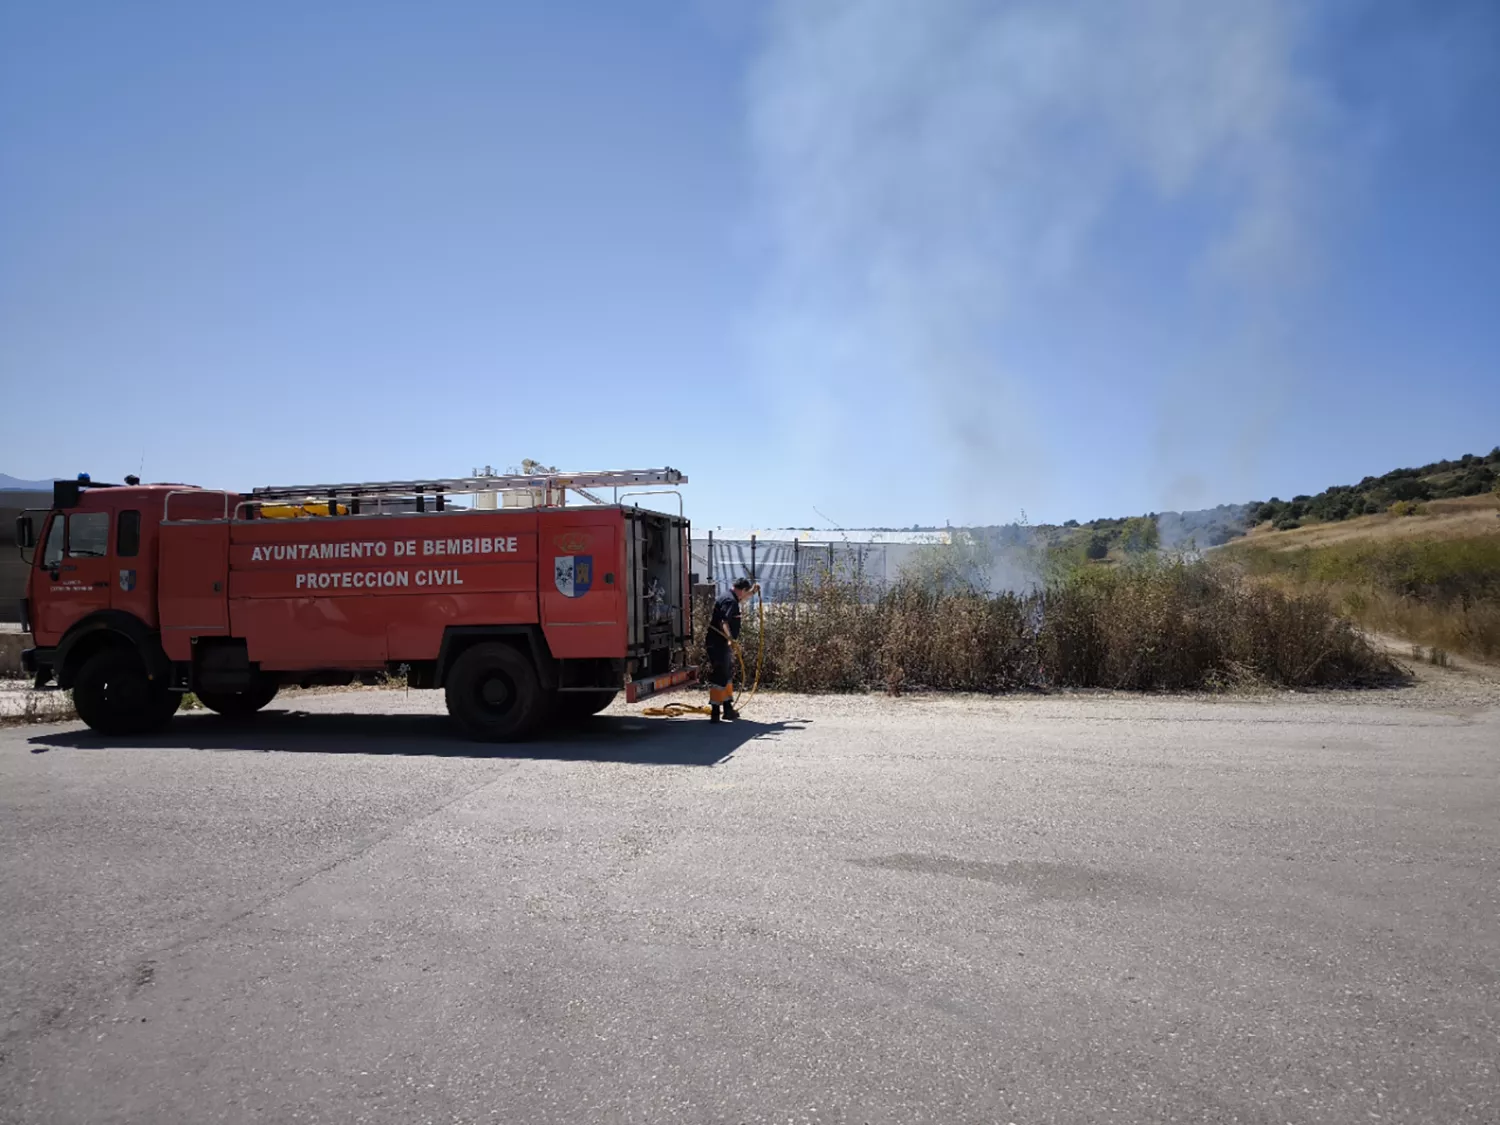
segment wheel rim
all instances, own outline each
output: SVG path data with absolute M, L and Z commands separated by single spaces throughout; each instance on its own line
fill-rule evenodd
M 127 712 L 141 709 L 146 704 L 146 685 L 144 679 L 126 674 L 127 675 L 111 676 L 105 680 L 102 693 L 106 704 L 111 710 Z
M 515 685 L 511 678 L 499 672 L 488 672 L 476 686 L 476 700 L 486 712 L 494 716 L 503 716 L 509 713 L 515 705 L 516 695 Z

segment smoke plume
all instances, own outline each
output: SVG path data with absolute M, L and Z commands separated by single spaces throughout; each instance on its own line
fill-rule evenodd
M 792 0 L 775 7 L 750 88 L 750 133 L 773 242 L 774 280 L 761 327 L 766 369 L 797 406 L 782 423 L 807 426 L 808 447 L 856 445 L 875 433 L 927 427 L 947 454 L 942 473 L 965 489 L 1004 479 L 1009 502 L 1044 503 L 1048 448 L 1035 419 L 1041 394 L 1013 337 L 1028 311 L 1085 287 L 1099 265 L 1095 242 L 1120 218 L 1123 203 L 1176 210 L 1185 285 L 1199 283 L 1239 289 L 1247 318 L 1233 331 L 1255 337 L 1280 293 L 1314 272 L 1337 123 L 1330 102 L 1293 65 L 1306 33 L 1293 0 L 1224 4 L 1171 0 L 994 3 L 983 0 Z M 1203 362 L 1213 349 L 1189 338 L 1162 378 L 1238 380 L 1259 357 L 1250 348 L 1239 363 Z M 855 398 L 869 404 L 860 433 L 840 432 L 842 406 Z M 988 523 L 1002 512 L 972 490 L 964 499 L 970 520 Z M 1157 439 L 1170 445 L 1194 420 L 1166 416 Z M 1197 453 L 1185 448 L 1163 454 L 1175 465 Z M 1182 499 L 1204 500 L 1183 476 Z

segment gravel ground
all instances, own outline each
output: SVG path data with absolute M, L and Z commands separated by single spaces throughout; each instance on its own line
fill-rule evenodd
M 1094 696 L 920 699 L 759 697 L 738 725 L 643 719 L 618 706 L 586 730 L 490 755 L 452 737 L 434 693 L 364 692 L 299 697 L 243 727 L 193 713 L 150 740 L 109 746 L 75 724 L 0 729 L 0 1000 L 0 1121 L 11 1122 L 1106 1122 L 1500 1122 L 1500 685 L 1474 670 L 1432 670 L 1409 690 L 1217 699 Z

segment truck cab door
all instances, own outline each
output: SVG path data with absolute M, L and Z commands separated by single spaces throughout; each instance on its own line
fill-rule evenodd
M 73 624 L 92 613 L 111 608 L 110 513 L 102 511 L 54 512 L 41 550 L 37 557 L 36 583 L 39 588 L 33 611 L 39 643 L 54 644 Z
M 111 594 L 112 608 L 129 613 L 150 627 L 158 626 L 156 603 L 156 576 L 154 528 L 144 524 L 142 511 L 134 509 L 124 509 L 117 513 L 115 519 L 113 576 Z

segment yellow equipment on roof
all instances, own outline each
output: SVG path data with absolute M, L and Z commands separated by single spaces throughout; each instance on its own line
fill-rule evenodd
M 263 504 L 260 509 L 260 517 L 268 519 L 287 519 L 306 518 L 318 516 L 327 516 L 331 514 L 346 515 L 349 510 L 347 505 L 326 501 L 319 501 L 309 496 L 302 504 Z M 330 514 L 331 503 L 334 510 Z

